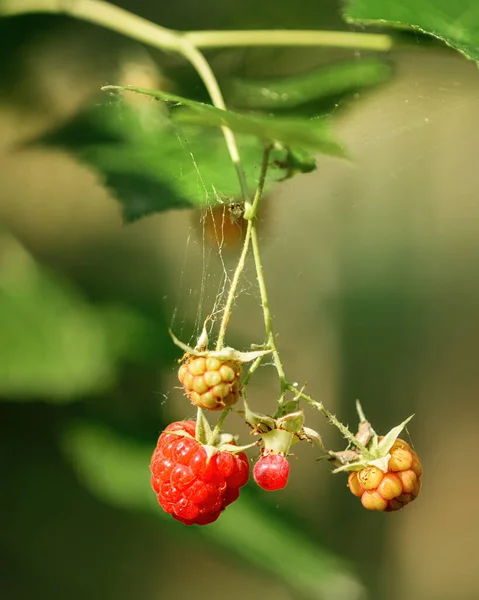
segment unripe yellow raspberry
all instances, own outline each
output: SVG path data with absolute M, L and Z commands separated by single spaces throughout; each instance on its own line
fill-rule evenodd
M 179 380 L 183 384 L 185 393 L 193 404 L 207 410 L 218 411 L 235 404 L 239 398 L 240 390 L 240 379 L 242 367 L 241 362 L 230 360 L 223 360 L 215 357 L 201 356 L 189 356 L 179 369 L 178 374 Z
M 359 471 L 351 472 L 348 479 L 348 486 L 354 495 L 361 498 L 361 502 L 366 509 L 390 512 L 398 510 L 416 498 L 419 493 L 421 486 L 422 466 L 417 455 L 404 440 L 397 439 L 390 450 L 390 456 L 386 472 L 373 465 L 369 465 Z

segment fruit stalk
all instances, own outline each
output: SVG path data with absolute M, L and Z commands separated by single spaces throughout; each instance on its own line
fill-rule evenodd
M 265 346 L 271 350 L 275 367 L 278 373 L 280 381 L 280 387 L 281 391 L 278 403 L 278 414 L 281 412 L 284 404 L 284 397 L 286 390 L 286 379 L 283 365 L 276 345 L 272 322 L 272 317 L 269 305 L 268 297 L 263 268 L 260 253 L 258 237 L 256 228 L 253 221 L 251 235 L 251 239 L 257 279 L 260 292 L 266 338 L 266 342 Z
M 331 412 L 326 409 L 322 403 L 316 401 L 301 390 L 299 390 L 293 385 L 287 382 L 286 383 L 286 389 L 297 395 L 295 396 L 302 398 L 312 406 L 321 412 L 329 422 L 337 428 L 348 441 L 352 444 L 366 457 L 372 457 L 371 453 L 368 450 L 347 427 L 342 424 Z
M 244 269 L 249 248 L 253 233 L 255 233 L 255 222 L 258 209 L 263 193 L 268 166 L 271 147 L 269 146 L 264 150 L 260 176 L 252 205 L 245 204 L 245 213 L 244 217 L 248 222 L 245 237 L 241 254 L 232 279 L 227 298 L 223 311 L 223 314 L 216 345 L 217 352 L 223 348 L 226 331 L 236 294 L 237 289 L 241 275 Z

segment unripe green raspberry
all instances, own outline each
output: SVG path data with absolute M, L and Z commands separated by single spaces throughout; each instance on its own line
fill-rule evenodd
M 180 381 L 183 385 L 185 393 L 193 404 L 207 410 L 218 411 L 235 404 L 239 398 L 240 390 L 240 378 L 242 367 L 241 363 L 233 360 L 222 360 L 216 357 L 200 356 L 189 356 L 179 369 L 178 376 Z
M 375 465 L 369 465 L 359 471 L 350 472 L 348 480 L 348 486 L 354 495 L 361 498 L 361 502 L 366 509 L 388 512 L 398 510 L 416 498 L 419 493 L 421 486 L 422 466 L 417 455 L 404 440 L 397 439 L 391 448 L 390 452 L 391 456 L 389 460 L 386 473 Z

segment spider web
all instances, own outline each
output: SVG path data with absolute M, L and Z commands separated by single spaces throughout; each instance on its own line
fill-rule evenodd
M 208 334 L 211 348 L 222 317 L 234 270 L 242 248 L 244 228 L 240 222 L 234 222 L 229 208 L 232 199 L 213 186 L 209 189 L 205 183 L 192 150 L 185 137 L 177 133 L 178 141 L 188 153 L 197 176 L 198 192 L 204 199 L 206 208 L 192 212 L 193 225 L 185 244 L 185 250 L 180 275 L 176 301 L 171 318 L 170 329 L 178 332 L 179 336 L 188 335 L 186 339 L 180 338 L 194 348 L 204 326 Z M 238 286 L 236 297 L 252 294 L 259 296 L 259 290 L 251 291 L 254 286 L 251 280 L 251 267 L 247 265 Z M 227 236 L 227 228 L 238 228 L 238 239 L 229 247 Z M 191 268 L 190 261 L 199 259 L 200 269 Z M 189 332 L 184 331 L 187 323 L 191 326 Z

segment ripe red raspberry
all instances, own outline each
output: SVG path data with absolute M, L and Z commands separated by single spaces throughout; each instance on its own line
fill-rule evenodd
M 254 466 L 253 473 L 254 479 L 260 487 L 268 491 L 273 491 L 281 489 L 285 487 L 288 480 L 290 467 L 288 462 L 283 454 L 273 453 L 269 453 L 260 457 Z
M 240 384 L 240 378 L 242 367 L 241 363 L 233 360 L 223 360 L 213 357 L 199 357 L 191 356 L 179 369 L 178 376 L 186 394 L 193 404 L 207 410 L 218 411 L 235 404 L 239 398 Z
M 249 462 L 244 452 L 233 453 L 228 451 L 218 451 L 212 455 L 206 451 L 214 450 L 211 446 L 205 447 L 194 439 L 196 424 L 193 420 L 171 423 L 160 436 L 150 464 L 151 476 L 151 484 L 163 509 L 185 525 L 205 525 L 216 520 L 224 509 L 239 497 L 239 488 L 247 483 L 249 476 Z M 185 431 L 187 435 L 177 435 Z
M 369 465 L 359 471 L 351 472 L 348 479 L 348 486 L 354 495 L 360 497 L 364 507 L 370 510 L 387 511 L 393 511 L 398 510 L 416 498 L 419 493 L 421 485 L 422 466 L 418 457 L 406 442 L 397 438 L 390 450 L 391 456 L 389 460 L 386 473 L 376 466 Z

